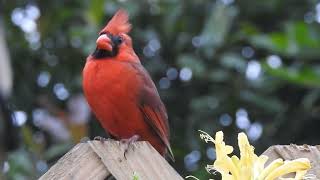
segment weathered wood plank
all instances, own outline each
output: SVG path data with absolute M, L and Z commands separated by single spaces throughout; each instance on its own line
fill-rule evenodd
M 92 148 L 98 155 L 107 168 L 114 177 L 119 180 L 132 180 L 135 173 L 139 178 L 139 180 L 169 180 L 181 180 L 183 179 L 169 164 L 149 143 L 145 142 L 137 142 L 131 145 L 124 158 L 124 150 L 125 146 L 117 141 L 109 140 L 103 143 L 96 141 L 89 141 L 88 143 Z
M 113 140 L 108 140 L 103 142 L 97 141 L 89 141 L 86 143 L 81 143 L 77 145 L 65 155 L 40 178 L 40 180 L 53 180 L 51 179 L 73 180 L 88 179 L 101 180 L 112 174 L 117 180 L 132 180 L 135 175 L 139 177 L 139 180 L 181 180 L 183 179 L 169 164 L 148 142 L 137 142 L 131 145 L 128 152 L 126 153 L 126 157 L 124 157 L 124 149 L 125 145 Z
M 320 179 L 320 146 L 314 146 L 304 145 L 300 146 L 292 144 L 290 145 L 275 145 L 268 148 L 263 154 L 268 156 L 269 158 L 268 162 L 266 163 L 268 164 L 273 160 L 280 158 L 284 159 L 285 160 L 291 160 L 299 158 L 307 158 L 310 160 L 311 164 L 311 169 L 309 170 L 307 174 L 315 175 L 317 178 L 315 179 Z
M 42 180 L 78 180 L 83 179 L 102 180 L 106 178 L 110 174 L 106 167 L 101 161 L 99 157 L 91 148 L 87 143 L 80 143 L 71 150 L 66 154 L 39 179 Z

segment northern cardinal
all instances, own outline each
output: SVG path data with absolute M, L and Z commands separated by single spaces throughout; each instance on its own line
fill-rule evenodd
M 169 130 L 168 119 L 165 107 L 160 98 L 156 88 L 150 76 L 141 64 L 139 59 L 132 47 L 132 40 L 128 34 L 131 29 L 131 25 L 128 21 L 128 13 L 124 10 L 120 9 L 102 30 L 96 42 L 96 48 L 94 52 L 88 56 L 83 72 L 83 89 L 87 100 L 92 110 L 103 127 L 108 133 L 112 137 L 118 140 L 136 140 L 139 136 L 139 140 L 148 141 L 162 156 L 169 155 L 173 160 L 173 156 L 169 141 Z

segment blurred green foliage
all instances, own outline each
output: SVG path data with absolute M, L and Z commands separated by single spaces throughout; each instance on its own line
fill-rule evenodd
M 97 34 L 119 7 L 128 10 L 133 29 L 130 34 L 134 43 L 134 48 L 151 75 L 168 110 L 172 136 L 171 141 L 176 160 L 173 165 L 182 176 L 192 174 L 204 180 L 209 177 L 204 168 L 205 164 L 212 162 L 213 152 L 199 140 L 197 130 L 201 129 L 209 133 L 223 130 L 228 144 L 235 145 L 237 132 L 246 131 L 259 154 L 271 145 L 295 143 L 319 144 L 320 68 L 320 5 L 314 0 L 270 0 L 266 1 L 248 0 L 207 0 L 187 1 L 169 0 L 159 1 L 153 0 L 129 1 L 125 0 L 59 1 L 49 1 L 45 0 L 25 1 L 13 0 L 6 2 L 2 9 L 2 18 L 5 22 L 6 36 L 15 75 L 13 95 L 10 100 L 16 109 L 27 113 L 27 122 L 20 128 L 21 142 L 18 150 L 9 152 L 7 163 L 11 166 L 5 175 L 12 179 L 32 179 L 39 176 L 62 155 L 70 149 L 75 142 L 71 140 L 58 142 L 50 134 L 33 123 L 33 111 L 40 107 L 39 98 L 45 96 L 53 104 L 64 111 L 68 98 L 59 99 L 53 90 L 57 83 L 62 83 L 71 95 L 81 93 L 81 73 L 87 55 L 94 50 Z M 36 30 L 40 36 L 38 40 L 14 22 L 14 10 L 26 8 L 34 4 L 40 11 L 40 15 L 36 22 Z M 89 126 L 89 137 L 105 134 L 92 115 Z M 50 73 L 50 81 L 43 88 L 37 84 L 40 72 Z M 33 140 L 40 135 L 44 137 L 42 141 Z

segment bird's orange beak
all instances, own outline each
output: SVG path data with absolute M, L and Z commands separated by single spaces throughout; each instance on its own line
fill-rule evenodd
M 96 41 L 97 47 L 100 49 L 106 50 L 111 52 L 113 48 L 112 47 L 112 42 L 110 38 L 105 34 L 100 35 L 99 37 Z

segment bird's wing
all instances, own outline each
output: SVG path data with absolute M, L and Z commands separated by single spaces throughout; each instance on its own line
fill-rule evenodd
M 147 71 L 140 65 L 134 65 L 136 70 L 138 70 L 138 75 L 142 77 L 143 83 L 141 87 L 140 86 L 139 105 L 140 109 L 143 114 L 145 118 L 144 118 L 147 124 L 151 126 L 153 130 L 154 130 L 161 140 L 166 146 L 169 153 L 169 157 L 174 161 L 174 157 L 170 146 L 169 139 L 170 134 L 169 131 L 168 117 L 166 111 L 166 109 L 159 96 L 156 88 L 154 84 Z

